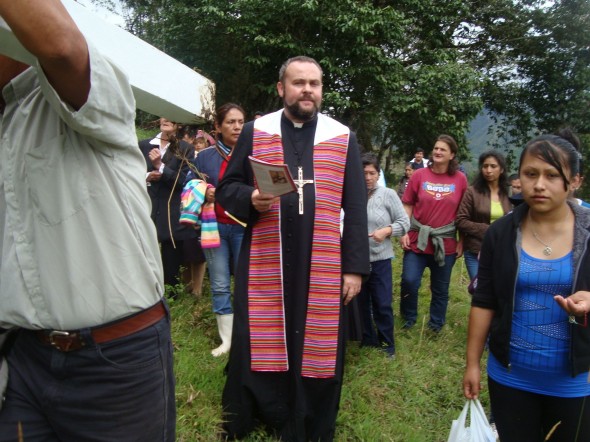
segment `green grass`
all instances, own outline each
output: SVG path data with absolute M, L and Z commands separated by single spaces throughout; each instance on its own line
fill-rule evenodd
M 401 320 L 396 317 L 395 337 L 396 341 L 396 359 L 390 360 L 376 349 L 360 348 L 356 342 L 348 343 L 343 387 L 335 441 L 397 441 L 401 442 L 446 441 L 452 420 L 457 418 L 464 403 L 461 384 L 462 379 L 470 297 L 467 293 L 468 278 L 464 263 L 461 258 L 456 264 L 453 272 L 446 326 L 439 335 L 433 335 L 426 327 L 430 297 L 428 270 L 426 271 L 419 297 L 419 321 L 412 330 L 401 330 Z M 211 357 L 210 350 L 219 344 L 215 318 L 211 311 L 208 286 L 205 282 L 204 296 L 199 300 L 185 293 L 172 303 L 173 333 L 177 385 L 178 441 L 216 441 L 221 417 L 221 394 L 225 379 L 224 372 L 227 356 L 217 358 Z M 401 254 L 398 248 L 394 265 L 394 313 L 399 311 L 399 283 L 401 272 Z M 274 440 L 262 432 L 255 432 L 244 440 L 249 442 Z M 485 409 L 489 410 L 488 393 L 484 390 L 481 399 Z
M 159 131 L 158 128 L 151 129 L 147 129 L 139 128 L 140 127 L 136 128 L 136 133 L 138 140 L 148 139 L 149 138 L 150 139 L 157 135 Z

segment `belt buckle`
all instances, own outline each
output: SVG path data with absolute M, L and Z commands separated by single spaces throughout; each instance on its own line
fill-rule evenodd
M 72 344 L 74 343 L 73 339 L 76 335 L 75 333 L 71 333 L 66 331 L 57 330 L 53 330 L 49 333 L 48 337 L 50 345 L 63 352 L 67 352 L 71 350 Z

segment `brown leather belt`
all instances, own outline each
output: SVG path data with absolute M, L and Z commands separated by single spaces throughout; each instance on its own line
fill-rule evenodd
M 136 333 L 156 323 L 166 315 L 166 310 L 162 301 L 153 306 L 140 312 L 108 324 L 95 327 L 90 329 L 90 335 L 95 344 L 99 344 L 104 343 Z M 64 352 L 68 352 L 78 350 L 92 343 L 86 342 L 80 330 L 71 331 L 53 330 L 42 330 L 35 333 L 42 343 L 52 346 L 58 350 Z

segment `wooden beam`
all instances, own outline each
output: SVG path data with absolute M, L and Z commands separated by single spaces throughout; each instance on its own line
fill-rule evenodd
M 215 105 L 215 86 L 211 81 L 168 55 L 121 28 L 106 21 L 83 6 L 72 0 L 61 0 L 68 11 L 87 40 L 122 69 L 128 76 L 135 96 L 137 108 L 158 116 L 162 116 L 176 122 L 185 123 L 201 123 L 211 120 Z M 34 64 L 34 57 L 17 40 L 4 20 L 0 16 L 0 53 L 19 61 L 29 64 Z

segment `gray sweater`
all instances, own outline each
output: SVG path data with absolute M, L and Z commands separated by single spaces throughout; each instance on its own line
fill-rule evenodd
M 373 192 L 368 201 L 367 207 L 368 221 L 368 232 L 369 234 L 378 229 L 388 226 L 392 227 L 392 236 L 395 237 L 403 236 L 409 230 L 410 224 L 409 219 L 397 194 L 394 190 L 384 187 L 379 186 Z M 370 261 L 372 262 L 394 258 L 394 253 L 391 238 L 389 238 L 380 243 L 369 237 L 370 255 Z

